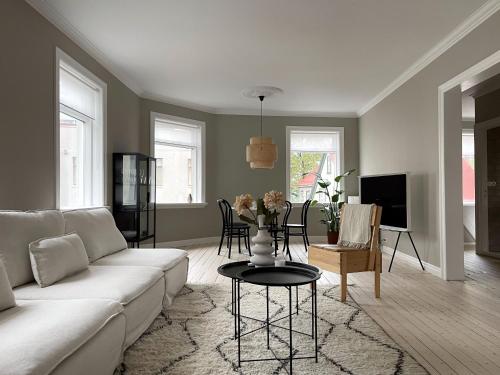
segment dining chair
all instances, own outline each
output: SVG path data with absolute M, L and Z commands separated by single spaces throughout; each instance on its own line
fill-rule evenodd
M 283 252 L 286 248 L 285 243 L 285 233 L 284 235 L 286 225 L 288 222 L 289 217 L 292 210 L 292 203 L 289 201 L 285 201 L 285 210 L 282 221 L 281 226 L 278 222 L 278 216 L 274 219 L 270 230 L 269 230 L 273 239 L 275 250 L 275 256 L 277 256 L 278 246 L 278 241 L 283 241 Z M 292 258 L 288 248 L 287 256 L 288 255 L 291 262 Z
M 241 254 L 241 238 L 244 239 L 245 246 L 251 256 L 250 235 L 249 233 L 250 229 L 250 225 L 242 222 L 234 222 L 232 208 L 230 204 L 227 200 L 221 198 L 217 200 L 222 219 L 222 229 L 218 253 L 220 255 L 222 246 L 224 242 L 224 239 L 227 239 L 228 257 L 230 259 L 232 246 L 233 237 L 238 237 L 238 250 Z
M 285 229 L 284 233 L 285 239 L 285 243 L 288 253 L 290 253 L 289 247 L 290 237 L 302 237 L 306 253 L 308 251 L 309 241 L 307 230 L 307 221 L 308 211 L 311 204 L 312 200 L 308 199 L 304 203 L 302 207 L 301 214 L 301 220 L 300 224 L 293 224 L 287 223 L 284 227 Z

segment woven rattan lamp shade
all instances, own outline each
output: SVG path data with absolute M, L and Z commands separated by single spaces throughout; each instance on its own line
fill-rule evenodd
M 250 98 L 259 98 L 260 102 L 260 136 L 250 137 L 250 144 L 246 146 L 246 160 L 250 165 L 251 169 L 273 169 L 276 161 L 278 152 L 277 145 L 272 143 L 272 137 L 263 137 L 263 122 L 262 105 L 264 98 L 278 93 L 282 93 L 284 91 L 280 88 L 269 86 L 254 86 L 243 91 L 243 95 Z
M 268 137 L 250 137 L 250 144 L 246 146 L 246 161 L 250 163 L 250 167 L 253 169 L 270 169 L 274 168 L 274 164 L 277 160 L 277 145 L 272 143 L 272 138 Z

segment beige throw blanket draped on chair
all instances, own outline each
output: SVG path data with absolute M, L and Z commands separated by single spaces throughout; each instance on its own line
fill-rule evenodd
M 345 204 L 342 209 L 342 219 L 340 229 L 338 245 L 351 248 L 360 249 L 368 248 L 371 237 L 371 216 L 374 205 L 362 204 Z

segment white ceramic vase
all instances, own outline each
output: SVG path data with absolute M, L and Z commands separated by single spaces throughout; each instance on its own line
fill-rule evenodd
M 259 228 L 256 236 L 251 239 L 254 245 L 251 250 L 253 255 L 250 259 L 250 262 L 257 267 L 262 266 L 269 266 L 274 265 L 275 258 L 273 257 L 274 249 L 272 245 L 273 239 L 268 230 L 264 227 L 264 223 L 265 215 L 259 215 L 258 218 Z

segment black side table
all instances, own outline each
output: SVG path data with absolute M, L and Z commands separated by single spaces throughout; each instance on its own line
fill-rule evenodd
M 240 273 L 246 270 L 255 268 L 255 266 L 251 265 L 249 261 L 239 261 L 237 262 L 232 262 L 224 264 L 218 267 L 218 273 L 223 276 L 230 278 L 232 282 L 232 295 L 231 313 L 234 317 L 234 339 L 237 339 L 237 327 L 236 304 L 236 298 L 237 280 L 242 280 L 239 276 Z M 290 261 L 286 261 L 286 266 L 289 266 L 308 269 L 320 274 L 323 272 L 318 267 L 303 263 Z M 296 314 L 298 315 L 299 311 L 298 306 L 298 285 L 296 288 Z M 240 317 L 264 323 L 266 322 L 252 317 L 241 315 Z M 273 265 L 268 267 L 274 267 Z
M 232 297 L 232 312 L 235 317 L 235 337 L 238 341 L 238 367 L 244 362 L 267 361 L 276 360 L 281 363 L 289 361 L 289 373 L 292 374 L 293 368 L 293 359 L 314 359 L 318 361 L 317 307 L 317 297 L 316 282 L 321 276 L 321 271 L 316 267 L 300 263 L 288 262 L 286 267 L 250 267 L 247 262 L 234 262 L 219 267 L 218 271 L 221 275 L 229 277 L 233 280 Z M 258 285 L 266 286 L 266 319 L 265 321 L 241 315 L 240 306 L 240 282 L 245 282 Z M 311 334 L 295 331 L 292 327 L 292 316 L 298 313 L 298 303 L 296 303 L 297 313 L 293 313 L 292 288 L 311 283 L 312 299 Z M 289 327 L 285 328 L 274 324 L 278 320 L 282 321 L 283 317 L 273 321 L 269 320 L 269 287 L 284 287 L 288 290 L 289 298 Z M 270 358 L 241 358 L 241 337 L 265 328 L 267 332 L 267 348 L 274 355 Z M 289 330 L 289 358 L 279 358 L 271 348 L 269 340 L 269 326 Z M 293 357 L 293 332 L 304 334 L 314 339 L 315 350 L 313 356 Z M 242 334 L 241 331 L 241 318 L 247 318 L 262 322 L 264 326 Z

